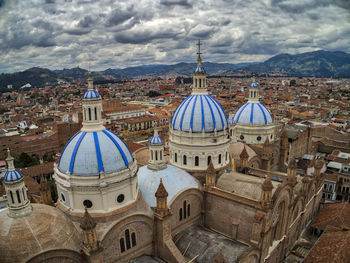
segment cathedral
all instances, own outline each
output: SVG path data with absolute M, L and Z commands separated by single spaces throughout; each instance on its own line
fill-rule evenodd
M 122 139 L 104 127 L 102 116 L 102 98 L 94 88 L 92 78 L 88 77 L 88 87 L 82 99 L 83 122 L 81 130 L 68 141 L 54 170 L 54 178 L 57 188 L 58 199 L 55 206 L 29 203 L 23 176 L 14 166 L 14 160 L 9 150 L 7 160 L 7 171 L 3 179 L 9 206 L 0 212 L 0 262 L 37 263 L 79 263 L 128 262 L 132 263 L 181 262 L 229 263 L 233 262 L 254 263 L 266 262 L 275 263 L 282 261 L 306 227 L 318 212 L 321 198 L 325 165 L 321 160 L 314 160 L 306 171 L 300 172 L 294 159 L 288 161 L 288 142 L 280 124 L 275 123 L 269 111 L 259 100 L 259 85 L 254 79 L 250 85 L 248 102 L 236 110 L 232 118 L 228 119 L 220 104 L 207 90 L 206 72 L 203 66 L 199 49 L 197 65 L 193 73 L 192 93 L 176 108 L 170 123 L 168 143 L 164 141 L 155 128 L 153 137 L 148 140 L 149 161 L 147 165 L 138 165 L 136 155 L 132 154 Z

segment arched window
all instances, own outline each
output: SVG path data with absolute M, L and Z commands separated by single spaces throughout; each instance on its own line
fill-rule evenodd
M 151 160 L 153 160 L 153 150 L 150 151 L 151 155 Z
M 334 190 L 331 188 L 333 188 L 331 184 L 329 187 L 329 191 L 330 191 Z
M 25 198 L 24 187 L 23 189 L 22 187 L 22 192 L 24 200 Z
M 163 154 L 162 150 L 160 150 L 160 160 L 162 160 L 162 156 Z
M 131 247 L 130 236 L 130 233 L 128 229 L 127 230 L 126 228 L 125 233 L 126 247 L 128 251 Z
M 94 108 L 95 114 L 95 120 L 97 120 L 97 108 L 96 107 Z
M 91 119 L 91 108 L 88 108 L 89 118 L 90 121 Z
M 175 153 L 174 156 L 174 161 L 177 162 L 177 153 Z
M 189 218 L 190 216 L 190 204 L 188 204 L 187 208 L 187 212 Z
M 199 166 L 199 157 L 197 156 L 195 156 L 195 166 Z
M 130 249 L 131 248 L 136 246 L 137 245 L 136 234 L 135 232 L 132 232 L 131 235 L 129 229 L 126 229 L 124 233 L 124 237 L 121 237 L 120 240 L 120 247 L 121 253 L 125 252 L 125 251 Z
M 158 151 L 155 151 L 155 160 L 158 160 Z
M 209 165 L 211 160 L 211 156 L 208 156 L 207 161 L 208 165 Z
M 221 163 L 222 159 L 221 161 L 222 156 L 223 155 L 219 154 L 218 159 L 218 163 L 221 164 Z
M 187 208 L 186 201 L 184 201 L 183 204 L 184 218 L 185 220 L 187 216 Z
M 124 238 L 120 238 L 120 247 L 121 253 L 125 252 L 125 245 Z
M 131 235 L 132 247 L 135 247 L 136 245 L 136 235 L 134 231 Z
M 14 203 L 14 199 L 12 191 L 10 191 L 10 195 L 12 203 Z
M 179 213 L 179 221 L 182 221 L 182 208 L 180 208 Z
M 183 165 L 187 165 L 187 156 L 185 155 L 183 155 Z
M 16 190 L 17 197 L 18 201 L 18 203 L 21 203 L 21 200 L 19 190 Z

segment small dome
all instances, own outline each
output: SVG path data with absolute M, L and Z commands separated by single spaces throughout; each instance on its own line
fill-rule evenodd
M 178 106 L 174 113 L 171 123 L 171 127 L 175 130 L 179 130 L 188 132 L 192 129 L 192 132 L 200 132 L 204 129 L 205 132 L 214 132 L 215 130 L 220 131 L 224 130 L 228 127 L 228 123 L 227 118 L 224 111 L 221 106 L 212 96 L 208 95 L 190 95 Z
M 51 206 L 40 204 L 32 204 L 33 212 L 27 216 L 13 219 L 7 215 L 8 211 L 7 209 L 0 211 L 0 248 L 1 262 L 26 262 L 33 257 L 42 253 L 50 253 L 50 251 L 54 253 L 55 250 L 65 250 L 69 252 L 75 252 L 78 256 L 80 252 L 80 239 L 79 234 L 74 225 L 63 212 L 56 208 Z
M 155 194 L 158 188 L 161 178 L 163 184 L 165 188 L 168 193 L 167 201 L 168 205 L 174 197 L 179 193 L 186 189 L 193 188 L 198 188 L 198 183 L 190 174 L 185 171 L 181 169 L 171 165 L 167 165 L 167 168 L 160 170 L 152 170 L 145 166 L 141 167 L 138 172 L 138 184 L 140 189 L 142 193 L 143 199 L 147 202 L 150 207 L 156 207 L 156 199 Z
M 100 96 L 96 90 L 87 90 L 84 94 L 83 99 L 89 99 L 100 98 Z
M 106 129 L 105 130 L 90 132 L 80 131 L 74 135 L 66 145 L 62 153 L 59 161 L 58 168 L 62 173 L 69 173 L 73 175 L 90 176 L 99 175 L 100 171 L 107 174 L 120 171 L 128 167 L 133 162 L 133 158 L 132 154 L 122 139 L 112 132 Z
M 193 71 L 196 73 L 205 73 L 205 71 L 204 67 L 200 66 L 197 66 L 195 70 Z
M 11 171 L 6 171 L 5 175 L 4 176 L 4 181 L 11 182 L 9 181 L 14 181 L 18 180 L 24 176 L 17 170 L 13 170 Z
M 162 143 L 163 141 L 161 137 L 159 136 L 154 136 L 148 141 L 153 144 Z
M 253 81 L 250 85 L 250 87 L 258 87 L 259 85 L 257 82 Z
M 247 102 L 238 109 L 235 113 L 232 120 L 234 124 L 235 123 L 245 124 L 260 125 L 270 124 L 274 122 L 273 121 L 271 114 L 266 107 L 262 104 L 257 102 L 258 103 Z

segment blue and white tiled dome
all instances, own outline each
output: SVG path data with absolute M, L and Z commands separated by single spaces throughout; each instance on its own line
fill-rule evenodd
M 196 73 L 205 73 L 205 70 L 203 66 L 197 66 L 195 70 L 193 71 Z
M 171 127 L 175 130 L 179 130 L 189 132 L 191 128 L 192 132 L 200 132 L 204 129 L 205 132 L 214 132 L 215 130 L 220 131 L 224 130 L 228 127 L 228 123 L 227 118 L 224 111 L 221 106 L 214 98 L 209 95 L 194 95 L 192 94 L 185 99 L 177 108 L 174 113 L 171 123 Z
M 23 176 L 19 171 L 15 169 L 15 170 L 10 171 L 6 171 L 6 172 L 4 176 L 4 181 L 9 182 L 16 181 L 22 178 Z
M 232 120 L 233 123 L 249 124 L 254 125 L 262 125 L 274 123 L 271 114 L 266 107 L 262 104 L 258 102 L 247 102 L 238 109 L 235 113 Z
M 147 202 L 149 206 L 154 207 L 156 206 L 156 199 L 155 194 L 158 188 L 161 179 L 168 193 L 167 201 L 168 205 L 174 197 L 179 193 L 186 189 L 195 188 L 199 188 L 198 183 L 190 174 L 185 171 L 181 169 L 171 165 L 167 165 L 166 169 L 158 170 L 154 170 L 150 169 L 146 166 L 141 167 L 138 172 L 138 184 L 141 191 L 143 199 Z
M 80 131 L 74 135 L 66 145 L 62 153 L 59 161 L 58 168 L 62 173 L 70 173 L 71 175 L 92 176 L 97 175 L 101 172 L 108 174 L 120 171 L 128 167 L 134 161 L 132 154 L 125 143 L 115 134 L 107 129 L 100 131 L 94 131 L 92 132 Z
M 88 90 L 84 93 L 83 98 L 84 99 L 89 99 L 100 98 L 100 96 L 96 90 Z
M 253 81 L 250 85 L 250 87 L 258 87 L 259 85 L 257 82 Z
M 161 137 L 159 136 L 154 136 L 148 141 L 153 144 L 162 143 L 163 141 Z

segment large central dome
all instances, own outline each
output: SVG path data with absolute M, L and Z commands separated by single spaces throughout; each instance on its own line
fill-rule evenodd
M 126 168 L 133 162 L 133 157 L 130 151 L 124 142 L 114 133 L 106 129 L 99 131 L 94 131 L 92 132 L 80 131 L 74 135 L 64 148 L 57 168 L 63 173 L 68 173 L 72 175 L 77 175 L 88 176 L 99 175 L 101 171 L 108 174 L 117 172 Z
M 184 131 L 189 132 L 190 130 L 193 132 L 202 132 L 203 129 L 206 132 L 214 132 L 215 130 L 220 131 L 225 130 L 228 126 L 228 122 L 224 111 L 218 102 L 214 98 L 209 95 L 196 95 L 192 94 L 185 99 L 177 108 L 174 113 L 171 123 L 172 129 Z

